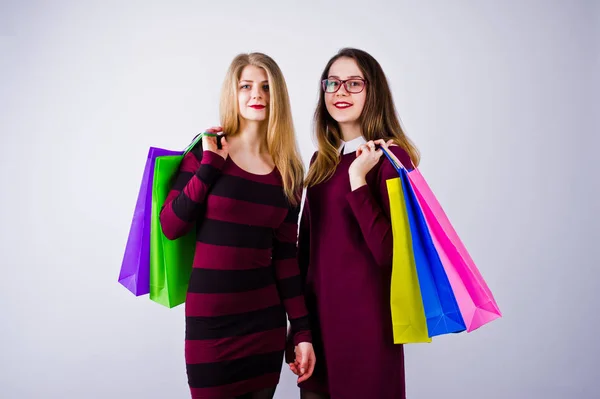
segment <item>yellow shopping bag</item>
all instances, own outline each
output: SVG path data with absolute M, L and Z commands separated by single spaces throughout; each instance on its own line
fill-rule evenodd
M 419 283 L 413 251 L 411 233 L 403 190 L 401 181 L 399 177 L 386 181 L 388 192 L 390 208 L 393 239 L 393 255 L 390 299 L 394 341 L 395 344 L 419 343 L 428 343 L 433 341 L 428 334 L 427 323 Z

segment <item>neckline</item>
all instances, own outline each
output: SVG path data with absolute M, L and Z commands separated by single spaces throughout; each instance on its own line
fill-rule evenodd
M 343 139 L 340 140 L 340 144 L 338 148 L 338 152 L 342 155 L 346 155 L 351 153 L 355 153 L 359 146 L 365 143 L 367 143 L 366 139 L 362 135 L 348 141 L 344 141 Z M 347 147 L 349 152 L 348 152 L 344 154 L 346 150 Z
M 246 170 L 241 167 L 236 163 L 235 162 L 231 156 L 228 156 L 228 161 L 229 159 L 232 164 L 232 165 L 245 174 L 256 177 L 266 177 L 270 176 L 276 172 L 277 167 L 275 165 L 273 168 L 269 173 L 265 174 L 258 174 L 250 172 Z

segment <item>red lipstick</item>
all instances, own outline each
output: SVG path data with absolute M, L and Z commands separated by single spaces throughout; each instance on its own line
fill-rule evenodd
M 338 102 L 334 103 L 334 106 L 339 109 L 345 109 L 350 107 L 354 105 L 347 102 L 339 101 L 341 102 Z

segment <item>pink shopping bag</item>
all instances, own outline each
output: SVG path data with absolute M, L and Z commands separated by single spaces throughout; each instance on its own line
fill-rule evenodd
M 462 315 L 467 327 L 468 333 L 502 316 L 501 312 L 495 300 L 491 291 L 459 237 L 426 181 L 418 169 L 414 168 L 407 174 L 422 209 L 433 240 L 456 297 Z

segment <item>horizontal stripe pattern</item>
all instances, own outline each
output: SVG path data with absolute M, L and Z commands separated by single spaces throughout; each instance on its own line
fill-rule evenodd
M 214 181 L 220 174 L 225 161 L 222 157 L 213 153 L 207 154 L 204 159 L 200 160 L 194 151 L 190 151 L 183 158 L 179 167 L 179 172 L 161 209 L 160 218 L 162 230 L 166 237 L 172 240 L 179 238 L 187 233 L 202 213 L 204 204 L 210 185 L 198 177 L 196 172 L 203 167 L 205 171 L 203 177 L 207 181 Z M 160 170 L 158 160 L 157 161 L 157 170 Z
M 256 290 L 275 284 L 275 274 L 272 268 L 268 267 L 237 270 L 221 270 L 197 268 L 193 268 L 190 278 L 189 285 L 189 292 L 198 293 L 237 293 Z
M 305 316 L 298 318 L 294 319 L 290 319 L 290 324 L 292 325 L 292 329 L 299 330 L 304 330 L 309 331 L 310 321 L 309 315 L 305 315 Z
M 272 261 L 272 249 L 243 248 L 239 247 L 232 251 L 230 247 L 197 242 L 196 245 L 196 255 L 194 261 L 194 267 L 222 270 L 239 270 L 266 267 L 270 266 Z
M 293 298 L 285 299 L 283 302 L 286 310 L 289 314 L 296 315 L 303 315 L 295 318 L 290 316 L 290 323 L 293 324 L 296 322 L 300 325 L 299 329 L 309 329 L 308 317 L 303 311 L 305 308 L 305 303 L 303 297 L 299 296 Z
M 249 335 L 254 335 L 261 332 L 275 329 L 286 326 L 285 309 L 280 305 L 273 306 L 253 311 L 222 316 L 205 317 L 195 316 L 197 317 L 186 316 L 186 340 L 213 340 L 221 338 L 239 337 Z
M 227 222 L 273 228 L 277 228 L 282 214 L 282 209 L 267 205 L 250 202 L 241 202 L 238 200 L 225 197 L 220 197 L 213 194 L 208 196 L 207 203 L 207 212 L 204 216 L 208 219 L 212 219 Z
M 287 325 L 278 328 L 259 332 L 243 336 L 239 336 L 223 338 L 195 340 L 186 340 L 185 347 L 186 358 L 188 364 L 197 364 L 206 363 L 208 358 L 213 362 L 218 362 L 239 359 L 249 355 L 285 350 L 286 335 Z
M 205 185 L 209 186 L 212 185 L 217 178 L 219 174 L 219 170 L 215 167 L 209 164 L 202 164 L 199 168 L 195 175 L 198 179 L 202 181 Z
M 189 181 L 194 175 L 195 173 L 191 171 L 181 171 L 176 179 L 174 185 L 173 183 L 172 189 L 178 192 L 182 190 L 186 186 Z
M 282 193 L 282 188 L 280 185 L 266 184 L 227 174 L 223 174 L 214 186 L 211 193 L 216 196 L 235 199 L 241 201 L 248 202 L 286 209 L 287 211 L 288 205 L 286 200 Z
M 199 227 L 197 234 L 197 240 L 204 243 L 233 247 L 267 249 L 273 247 L 273 232 L 272 228 L 226 222 L 210 219 L 204 219 Z
M 262 389 L 276 386 L 279 382 L 281 370 L 276 371 L 278 372 L 269 373 L 250 379 L 214 387 L 208 387 L 200 388 L 190 387 L 190 391 L 192 399 L 198 399 L 233 398 L 242 394 L 240 393 L 254 392 Z
M 257 310 L 276 305 L 281 303 L 278 291 L 275 284 L 261 289 L 237 293 L 203 294 L 188 292 L 186 299 L 187 316 L 215 316 L 232 314 Z
M 278 279 L 284 279 L 290 277 L 296 276 L 298 273 L 298 268 L 296 258 L 290 258 L 286 259 L 276 259 L 273 263 L 276 270 L 276 275 Z
M 195 388 L 213 387 L 237 382 L 261 376 L 260 375 L 280 372 L 284 353 L 280 350 L 271 352 L 251 355 L 244 358 L 211 363 L 196 363 L 187 365 L 189 386 Z
M 176 198 L 172 201 L 171 206 L 174 214 L 182 221 L 188 223 L 192 223 L 197 219 L 201 204 L 200 202 L 192 199 L 188 194 L 192 189 L 203 191 L 203 188 L 199 189 L 195 186 L 202 186 L 202 184 L 194 181 L 197 177 L 193 176 L 192 178 Z M 198 193 L 194 196 L 201 197 L 202 193 Z M 190 188 L 191 185 L 194 188 Z
M 285 346 L 288 318 L 292 327 L 295 342 L 310 341 L 310 330 L 296 257 L 298 207 L 289 207 L 278 172 L 267 175 L 254 175 L 242 170 L 229 160 L 220 163 L 218 155 L 193 149 L 186 157 L 173 186 L 170 203 L 174 208 L 171 217 L 181 226 L 196 227 L 196 251 L 185 304 L 186 321 L 185 350 L 188 380 L 193 397 L 212 398 L 231 397 L 278 384 Z
M 282 299 L 288 299 L 302 296 L 302 286 L 301 277 L 298 273 L 296 275 L 282 279 L 278 280 L 277 284 L 279 285 L 280 294 Z

